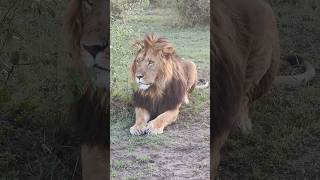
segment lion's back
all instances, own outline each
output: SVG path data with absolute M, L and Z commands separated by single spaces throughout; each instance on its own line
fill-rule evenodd
M 184 71 L 184 75 L 187 79 L 187 83 L 188 91 L 191 92 L 194 88 L 196 86 L 197 78 L 197 68 L 195 64 L 195 63 L 190 60 L 183 60 L 182 63 Z

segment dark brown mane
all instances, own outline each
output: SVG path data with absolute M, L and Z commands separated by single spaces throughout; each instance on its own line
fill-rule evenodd
M 168 83 L 163 91 L 163 95 L 161 97 L 157 97 L 145 95 L 140 91 L 138 91 L 133 94 L 133 105 L 136 107 L 147 109 L 151 116 L 150 120 L 154 119 L 156 117 L 162 113 L 166 111 L 175 109 L 182 101 L 187 90 L 186 86 L 183 81 L 180 80 L 175 77 L 173 77 L 171 81 Z M 152 89 L 157 87 L 156 86 L 152 86 L 150 90 L 147 91 L 155 91 Z
M 106 135 L 107 133 L 107 119 L 109 119 L 109 111 L 106 111 L 106 109 L 109 109 L 109 101 L 108 90 L 102 89 L 95 90 L 91 87 L 88 87 L 85 93 L 78 102 L 73 104 L 72 107 L 73 118 L 76 126 L 76 133 L 79 138 L 80 142 L 86 144 L 90 145 L 97 144 L 105 145 L 109 142 Z

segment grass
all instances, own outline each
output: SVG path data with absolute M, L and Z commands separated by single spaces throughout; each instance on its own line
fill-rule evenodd
M 320 179 L 320 148 L 319 144 L 320 140 L 320 116 L 319 112 L 320 102 L 320 91 L 319 70 L 314 80 L 306 86 L 296 88 L 286 87 L 273 89 L 271 93 L 256 102 L 252 105 L 250 115 L 253 120 L 253 131 L 248 137 L 232 136 L 228 141 L 224 149 L 223 157 L 220 168 L 220 179 Z M 319 47 L 319 28 L 320 22 L 318 18 L 319 14 L 319 10 L 313 10 L 306 2 L 298 1 L 296 5 L 289 3 L 274 3 L 274 9 L 278 18 L 278 24 L 280 32 L 282 55 L 294 54 L 298 54 L 319 68 Z
M 165 8 L 147 9 L 141 9 L 136 11 L 129 17 L 123 21 L 114 21 L 111 25 L 111 95 L 112 99 L 111 104 L 111 149 L 118 146 L 118 144 L 126 144 L 123 150 L 125 157 L 111 157 L 111 166 L 113 178 L 119 179 L 122 172 L 135 168 L 135 173 L 127 177 L 121 177 L 124 179 L 139 179 L 149 177 L 156 168 L 154 165 L 154 157 L 143 154 L 143 149 L 163 149 L 172 145 L 176 138 L 168 132 L 157 136 L 130 136 L 129 129 L 134 123 L 134 109 L 131 105 L 131 96 L 133 92 L 131 85 L 131 78 L 129 72 L 129 68 L 134 56 L 134 49 L 130 47 L 130 42 L 134 39 L 143 37 L 145 33 L 153 32 L 160 36 L 165 37 L 172 41 L 179 55 L 186 59 L 190 59 L 195 62 L 202 77 L 209 81 L 209 61 L 210 57 L 209 50 L 209 27 L 205 26 L 193 28 L 180 28 L 177 23 L 177 15 L 174 10 Z M 190 104 L 181 108 L 181 112 L 189 115 L 181 122 L 185 128 L 191 125 L 192 119 L 200 112 L 205 108 L 209 108 L 208 105 L 209 94 L 208 90 L 195 90 L 190 98 Z M 130 164 L 130 167 L 124 166 L 119 166 L 119 162 L 126 164 Z M 112 149 L 110 154 L 117 156 L 117 152 L 112 153 Z

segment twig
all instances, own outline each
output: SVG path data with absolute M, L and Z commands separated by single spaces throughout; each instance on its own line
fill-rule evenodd
M 12 73 L 13 75 L 14 67 L 16 66 L 12 65 L 10 70 L 8 71 L 8 75 L 5 82 L 5 86 L 7 86 L 8 81 L 11 75 Z
M 74 178 L 77 168 L 79 160 L 79 157 L 78 157 L 75 165 L 72 177 L 72 180 L 74 180 Z

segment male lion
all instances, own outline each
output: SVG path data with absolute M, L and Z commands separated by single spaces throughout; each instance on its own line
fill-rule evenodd
M 72 57 L 76 69 L 80 71 L 85 78 L 90 80 L 86 91 L 77 103 L 73 106 L 78 133 L 81 143 L 82 179 L 87 180 L 104 180 L 108 178 L 107 165 L 108 140 L 107 135 L 107 126 L 109 95 L 109 82 L 108 78 L 109 74 L 107 56 L 109 48 L 107 48 L 109 40 L 108 35 L 108 16 L 109 4 L 107 0 L 71 0 L 66 13 L 64 26 L 70 38 L 69 40 L 72 51 Z
M 132 135 L 153 134 L 158 134 L 163 133 L 163 129 L 177 119 L 180 107 L 183 102 L 188 104 L 188 93 L 191 93 L 196 86 L 197 80 L 197 74 L 196 65 L 190 61 L 184 60 L 178 56 L 172 44 L 165 38 L 160 38 L 153 34 L 148 34 L 143 38 L 145 40 L 137 41 L 134 45 L 140 48 L 131 66 L 131 75 L 138 85 L 139 90 L 134 93 L 133 98 L 135 108 L 136 118 L 135 124 L 130 128 L 130 132 Z M 208 86 L 204 85 L 201 88 Z
M 297 85 L 310 80 L 314 75 L 314 67 L 305 62 L 306 73 L 294 76 L 281 76 L 276 78 L 280 60 L 280 52 L 278 32 L 275 18 L 271 8 L 265 1 L 259 0 L 213 0 L 211 3 L 211 51 L 213 67 L 213 89 L 212 93 L 213 111 L 214 116 L 213 121 L 213 153 L 213 178 L 216 174 L 220 159 L 220 151 L 233 127 L 238 127 L 245 135 L 251 128 L 251 122 L 248 116 L 249 104 L 266 93 L 270 88 L 274 80 L 276 85 L 281 84 Z M 289 57 L 290 62 L 296 58 Z M 298 61 L 302 60 L 296 57 Z

